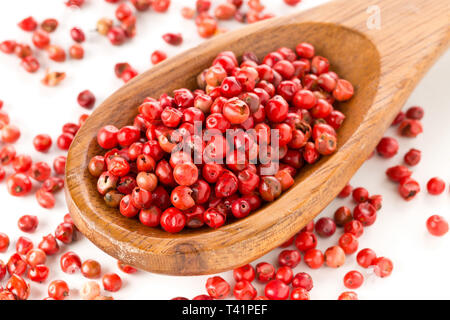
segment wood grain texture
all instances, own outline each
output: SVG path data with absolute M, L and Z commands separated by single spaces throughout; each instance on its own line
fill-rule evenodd
M 448 47 L 450 38 L 448 1 L 432 0 L 385 0 L 371 1 L 369 5 L 378 5 L 381 11 L 381 30 L 369 30 L 366 24 L 369 15 L 366 11 L 369 4 L 364 0 L 343 1 L 339 0 L 308 11 L 255 24 L 218 37 L 162 63 L 134 79 L 111 96 L 96 109 L 78 133 L 69 151 L 66 172 L 66 197 L 72 217 L 76 225 L 92 242 L 112 256 L 136 267 L 153 272 L 176 275 L 191 275 L 217 273 L 251 262 L 289 239 L 328 205 L 366 159 L 425 72 Z M 329 58 L 333 69 L 355 85 L 356 93 L 352 100 L 339 106 L 348 117 L 339 132 L 339 145 L 336 153 L 301 171 L 293 187 L 276 201 L 245 218 L 217 229 L 186 230 L 178 234 L 169 234 L 158 229 L 145 227 L 136 220 L 122 217 L 116 209 L 107 208 L 96 190 L 96 180 L 90 176 L 86 168 L 91 156 L 102 152 L 96 141 L 96 131 L 107 123 L 120 127 L 132 122 L 141 101 L 148 96 L 157 97 L 161 94 L 182 87 L 195 88 L 195 76 L 209 65 L 220 51 L 231 50 L 240 55 L 248 51 L 255 52 L 260 57 L 281 46 L 293 47 L 304 40 L 315 45 L 317 54 Z

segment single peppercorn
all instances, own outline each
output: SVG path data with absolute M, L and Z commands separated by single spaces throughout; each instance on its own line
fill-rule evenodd
M 428 193 L 432 195 L 439 195 L 443 193 L 445 189 L 446 186 L 444 181 L 441 178 L 437 177 L 433 177 L 428 181 L 427 186 Z
M 77 98 L 77 101 L 79 105 L 85 108 L 89 109 L 93 107 L 95 103 L 96 98 L 92 92 L 88 90 L 83 90 L 85 91 L 80 92 Z
M 383 137 L 377 146 L 376 149 L 379 155 L 385 158 L 390 158 L 396 155 L 398 151 L 399 147 L 398 143 L 396 139 L 391 137 Z

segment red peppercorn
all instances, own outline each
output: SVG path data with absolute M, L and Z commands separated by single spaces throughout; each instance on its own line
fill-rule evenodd
M 412 173 L 407 167 L 400 165 L 399 165 L 387 169 L 386 174 L 389 178 L 391 180 L 395 182 L 399 182 L 405 178 L 411 177 Z
M 383 278 L 388 276 L 392 273 L 393 269 L 393 264 L 391 260 L 387 258 L 383 257 L 379 257 L 374 260 L 373 263 L 375 267 L 374 266 L 374 271 L 377 276 Z
M 107 33 L 107 36 L 112 45 L 119 45 L 123 44 L 126 38 L 126 36 L 125 32 L 122 28 L 118 27 L 111 27 Z
M 40 249 L 36 248 L 29 250 L 26 256 L 26 261 L 29 266 L 34 267 L 38 265 L 45 264 L 46 260 L 46 255 L 44 251 Z
M 318 220 L 315 224 L 315 230 L 318 235 L 322 237 L 329 237 L 333 235 L 335 233 L 336 229 L 336 223 L 331 219 L 327 217 L 323 217 Z
M 294 288 L 291 293 L 291 300 L 310 300 L 310 296 L 308 291 L 305 289 L 301 287 L 296 287 L 298 288 Z
M 335 211 L 334 216 L 334 220 L 336 224 L 337 225 L 341 227 L 342 227 L 347 223 L 352 220 L 352 215 L 351 210 L 347 207 L 346 206 L 342 206 Z
M 131 7 L 126 3 L 122 3 L 116 8 L 115 15 L 118 20 L 123 22 L 125 20 L 133 14 Z
M 313 249 L 317 246 L 317 237 L 312 233 L 307 231 L 303 231 L 301 232 L 300 232 L 295 240 L 295 245 L 299 250 L 303 252 Z
M 361 222 L 364 226 L 368 226 L 372 225 L 375 221 L 377 217 L 377 211 L 375 207 L 369 203 L 367 202 L 363 202 L 365 203 L 360 203 L 354 208 L 353 215 L 354 219 Z
M 405 113 L 401 111 L 397 114 L 397 115 L 392 124 L 390 125 L 394 126 L 400 124 L 406 117 Z
M 0 260 L 0 280 L 1 282 L 4 278 L 6 274 L 7 270 L 6 266 L 3 261 Z M 4 289 L 0 290 L 0 293 L 2 290 Z
M 271 176 L 263 176 L 260 182 L 259 188 L 259 192 L 261 196 L 261 198 L 265 200 L 270 202 L 273 201 L 281 195 L 282 189 L 281 183 L 275 177 Z
M 349 272 L 344 276 L 344 285 L 349 289 L 357 289 L 363 284 L 364 278 L 362 274 L 358 271 L 354 270 Z
M 265 289 L 265 296 L 270 299 L 273 300 L 284 300 L 288 299 L 289 295 L 289 286 L 287 285 L 283 282 L 279 280 L 271 280 L 266 284 Z
M 167 11 L 171 3 L 171 1 L 169 0 L 153 0 L 152 3 L 152 9 L 156 12 L 162 13 Z
M 238 282 L 244 280 L 251 282 L 255 279 L 255 269 L 249 264 L 243 266 L 233 270 L 233 276 L 236 282 Z
M 165 42 L 171 45 L 177 46 L 181 44 L 183 42 L 183 38 L 181 34 L 179 33 L 167 33 L 162 36 L 162 37 Z
M 32 16 L 28 17 L 19 22 L 18 25 L 22 30 L 27 31 L 34 31 L 37 27 L 38 25 L 36 21 Z
M 19 253 L 12 254 L 8 261 L 6 266 L 9 274 L 12 276 L 12 275 L 16 275 L 20 276 L 24 274 L 27 268 L 27 265 L 25 261 L 24 261 Z
M 279 268 L 278 269 L 276 273 L 275 278 L 282 281 L 286 284 L 290 284 L 292 281 L 294 276 L 292 268 L 288 266 L 283 266 Z
M 7 290 L 14 295 L 14 297 L 18 300 L 26 300 L 28 297 L 30 293 L 30 288 L 29 286 L 24 280 L 21 276 L 13 274 L 11 277 L 8 281 L 6 285 L 6 290 Z
M 349 292 L 343 292 L 338 298 L 338 300 L 358 300 L 358 297 L 356 293 L 351 291 Z
M 196 3 L 196 9 L 198 13 L 206 12 L 209 11 L 209 10 L 211 6 L 211 1 L 209 0 L 197 0 Z
M 98 132 L 97 137 L 98 144 L 103 148 L 106 149 L 111 149 L 117 146 L 118 143 L 117 138 L 117 134 L 119 130 L 115 127 L 111 125 L 109 125 L 104 127 Z
M 410 119 L 420 120 L 422 119 L 424 115 L 424 111 L 422 107 L 418 106 L 413 106 L 408 109 L 406 113 L 406 117 Z
M 53 162 L 53 168 L 56 174 L 58 174 L 62 175 L 65 173 L 66 157 L 64 156 L 59 156 L 55 158 Z
M 239 280 L 241 281 L 237 281 L 234 287 L 233 292 L 234 297 L 238 300 L 252 300 L 257 296 L 257 292 L 256 290 L 250 282 L 246 280 Z
M 56 300 L 64 300 L 68 295 L 69 297 L 69 288 L 66 282 L 61 280 L 56 280 L 52 282 L 51 282 L 48 287 L 48 296 Z
M 352 194 L 353 189 L 351 185 L 347 184 L 341 191 L 338 196 L 340 198 L 345 198 L 349 196 L 351 194 Z
M 34 246 L 31 240 L 28 238 L 21 236 L 23 237 L 19 237 L 16 243 L 16 252 L 22 255 L 26 255 L 33 247 Z
M 38 218 L 35 216 L 29 215 L 25 215 L 21 217 L 20 217 L 18 221 L 18 226 L 21 231 L 29 233 L 35 231 L 38 225 Z
M 287 116 L 288 112 L 289 106 L 285 99 L 278 95 L 268 101 L 265 107 L 266 115 L 268 119 L 272 122 L 281 122 L 285 120 Z
M 21 66 L 28 72 L 33 73 L 37 71 L 39 69 L 40 65 L 38 61 L 35 57 L 30 55 L 25 57 L 21 60 Z
M 21 133 L 19 128 L 17 126 L 10 124 L 4 125 L 0 132 L 0 141 L 2 141 L 5 143 L 13 143 L 17 141 L 20 137 Z
M 37 181 L 42 182 L 49 178 L 51 174 L 51 169 L 49 165 L 47 163 L 43 162 L 35 162 L 37 163 L 33 163 L 31 167 L 29 172 L 29 176 Z
M 23 196 L 27 194 L 31 191 L 32 185 L 32 183 L 28 176 L 22 173 L 17 173 L 12 175 L 8 178 L 6 182 L 8 191 L 11 195 L 16 196 Z
M 6 252 L 9 246 L 10 241 L 8 236 L 5 234 L 0 232 L 0 252 Z
M 188 186 L 192 185 L 197 182 L 198 178 L 198 170 L 197 166 L 192 163 L 188 162 L 186 163 L 177 164 L 174 168 L 173 171 L 173 175 L 175 180 L 179 185 L 184 186 Z
M 81 269 L 81 260 L 78 255 L 73 252 L 69 251 L 62 255 L 60 259 L 60 264 L 62 271 L 66 273 L 73 274 Z
M 345 253 L 343 249 L 338 246 L 334 246 L 327 249 L 324 254 L 324 260 L 328 267 L 334 268 L 338 268 L 342 266 L 345 262 Z
M 324 261 L 324 257 L 323 253 L 319 250 L 315 249 L 310 249 L 305 252 L 304 256 L 304 260 L 307 265 L 311 268 L 313 269 L 317 269 L 321 267 L 323 265 Z
M 228 121 L 232 124 L 241 124 L 245 122 L 249 118 L 250 114 L 250 110 L 247 104 L 243 101 L 237 98 L 232 98 L 225 103 L 222 110 L 223 114 Z M 222 84 L 222 89 L 226 85 L 227 77 Z
M 382 203 L 383 199 L 381 195 L 372 195 L 369 199 L 369 203 L 373 206 L 374 206 L 377 211 L 381 209 L 382 207 Z
M 67 5 L 65 6 L 72 7 L 70 6 L 81 7 L 83 5 L 85 0 L 66 0 L 65 4 Z
M 92 279 L 99 278 L 101 273 L 101 266 L 98 262 L 94 260 L 88 259 L 82 263 L 81 270 L 81 272 L 85 278 Z
M 137 272 L 137 269 L 120 261 L 117 261 L 117 262 L 119 269 L 125 273 L 129 274 L 133 274 Z
M 377 258 L 376 253 L 371 249 L 367 248 L 362 250 L 357 254 L 357 262 L 360 266 L 364 268 L 368 268 L 369 266 L 374 265 L 375 259 Z
M 390 158 L 396 155 L 398 151 L 399 147 L 398 143 L 396 139 L 391 137 L 383 137 L 379 143 L 376 148 L 377 152 L 383 157 L 386 158 Z
M 346 232 L 354 234 L 357 238 L 361 236 L 363 233 L 363 225 L 360 221 L 356 220 L 351 220 L 344 225 L 344 232 Z
M 132 0 L 130 1 L 136 9 L 137 10 L 143 12 L 141 11 L 146 11 L 150 8 L 152 1 L 150 0 Z
M 32 41 L 35 46 L 40 49 L 44 49 L 50 44 L 50 40 L 49 36 L 47 32 L 43 30 L 38 30 L 34 32 L 32 37 Z
M 79 126 L 77 124 L 73 123 L 65 123 L 62 129 L 63 134 L 64 133 L 69 133 L 73 135 L 74 135 L 78 132 L 79 128 Z
M 339 242 L 339 246 L 344 250 L 345 254 L 352 254 L 356 252 L 359 244 L 356 236 L 351 233 L 345 233 L 340 237 Z
M 40 152 L 44 152 L 48 151 L 52 144 L 52 140 L 50 136 L 46 134 L 38 134 L 33 140 L 33 144 L 36 150 Z
M 84 55 L 84 50 L 82 46 L 78 44 L 73 44 L 75 45 L 71 45 L 69 49 L 69 54 L 71 58 L 76 59 L 83 59 Z
M 204 221 L 209 227 L 214 228 L 218 228 L 225 224 L 226 219 L 226 215 L 215 208 L 208 208 L 204 213 L 203 217 Z
M 161 227 L 166 231 L 171 233 L 175 233 L 181 231 L 184 227 L 186 223 L 186 218 L 184 214 L 179 210 L 176 208 L 170 208 L 166 210 L 165 210 L 161 216 Z
M 59 250 L 59 246 L 54 236 L 50 234 L 48 235 L 43 237 L 42 241 L 38 244 L 39 249 L 43 250 L 47 255 L 52 255 L 56 254 Z
M 433 215 L 428 218 L 426 224 L 428 230 L 431 235 L 436 236 L 442 236 L 446 234 L 448 232 L 449 228 L 448 222 L 446 221 L 444 217 L 437 215 Z
M 310 275 L 306 273 L 302 272 L 297 274 L 296 274 L 292 280 L 292 284 L 293 288 L 297 288 L 300 287 L 308 291 L 310 291 L 313 287 L 313 281 Z
M 13 40 L 6 40 L 2 42 L 0 42 L 0 51 L 4 52 L 6 54 L 11 54 L 15 52 L 16 48 L 19 45 Z
M 416 165 L 420 162 L 421 158 L 421 151 L 416 149 L 411 149 L 405 154 L 404 158 L 404 162 L 408 165 L 410 166 L 414 166 Z
M 155 227 L 159 225 L 160 223 L 161 214 L 161 210 L 158 207 L 154 206 L 150 206 L 152 207 L 146 209 L 142 209 L 139 213 L 139 219 L 141 223 L 147 226 L 151 227 Z
M 300 0 L 284 0 L 285 3 L 291 6 L 295 6 L 302 1 Z
M 40 206 L 44 208 L 49 209 L 53 208 L 55 204 L 55 199 L 53 194 L 43 189 L 40 189 L 35 193 L 36 199 Z
M 64 62 L 66 59 L 66 54 L 63 48 L 59 46 L 55 45 L 50 45 L 46 48 L 49 58 L 52 60 L 58 62 Z
M 266 262 L 262 262 L 257 264 L 255 268 L 256 272 L 256 279 L 260 282 L 264 283 L 269 281 L 275 278 L 275 270 L 274 266 Z
M 445 183 L 441 178 L 437 177 L 433 177 L 428 181 L 427 186 L 428 193 L 432 195 L 439 195 L 443 193 L 445 189 Z
M 155 65 L 167 59 L 167 54 L 164 52 L 160 50 L 155 50 L 151 55 L 151 61 L 153 65 Z
M 58 225 L 55 231 L 55 237 L 60 241 L 66 244 L 68 244 L 72 242 L 73 241 L 74 225 L 70 223 L 65 223 L 65 222 Z
M 400 183 L 398 189 L 400 195 L 407 201 L 408 201 L 414 198 L 420 191 L 420 186 L 418 182 L 409 177 L 400 181 Z
M 28 275 L 27 273 L 29 279 L 35 282 L 44 282 L 47 278 L 49 274 L 49 269 L 47 266 L 43 265 L 38 265 L 34 267 L 30 269 L 29 268 Z
M 423 132 L 423 128 L 421 123 L 419 120 L 411 119 L 406 119 L 399 124 L 398 131 L 399 135 L 406 137 L 415 137 L 419 135 L 419 134 Z
M 220 20 L 228 20 L 234 17 L 235 14 L 237 10 L 235 5 L 231 3 L 226 2 L 226 3 L 219 4 L 215 9 L 214 12 L 215 17 Z
M 40 26 L 41 26 L 42 29 L 49 33 L 55 31 L 58 26 L 58 22 L 57 20 L 52 18 L 48 18 L 43 21 Z
M 301 260 L 301 256 L 299 251 L 295 250 L 284 250 L 279 254 L 278 258 L 278 262 L 280 266 L 287 266 L 291 268 L 295 267 L 299 264 Z
M 54 193 L 55 193 L 60 190 L 64 187 L 64 181 L 62 178 L 56 177 L 51 177 L 49 178 L 43 182 L 41 189 L 42 189 L 47 192 Z
M 114 273 L 107 273 L 102 277 L 102 281 L 104 289 L 111 292 L 116 292 L 120 290 L 122 286 L 122 282 L 121 277 Z
M 15 172 L 20 172 L 24 173 L 28 172 L 32 165 L 32 160 L 30 156 L 26 155 L 17 155 L 13 160 L 12 162 L 12 166 Z
M 32 56 L 33 52 L 30 46 L 26 44 L 15 43 L 14 46 L 14 53 L 18 58 L 23 59 L 27 57 Z M 10 46 L 12 46 L 11 43 Z
M 74 135 L 70 133 L 64 132 L 57 138 L 57 145 L 59 149 L 64 150 L 68 150 L 74 138 Z
M 368 191 L 364 188 L 360 187 L 353 189 L 352 196 L 353 198 L 356 203 L 361 203 L 365 202 L 369 199 L 369 195 Z
M 338 79 L 335 87 L 333 91 L 333 96 L 336 100 L 340 101 L 344 101 L 348 100 L 352 97 L 354 93 L 354 89 L 352 84 L 348 81 L 343 79 Z M 313 63 L 312 66 L 313 68 Z
M 89 109 L 93 107 L 95 103 L 95 97 L 92 92 L 88 90 L 83 90 L 85 91 L 80 92 L 77 98 L 77 101 L 80 106 L 85 108 Z
M 227 297 L 229 295 L 230 291 L 230 285 L 222 278 L 218 276 L 213 277 L 209 278 L 208 279 L 206 283 L 206 289 L 209 295 L 210 296 L 215 299 L 223 299 Z
M 16 298 L 12 293 L 7 290 L 4 290 L 0 291 L 0 299 L 3 300 L 8 300 L 12 301 L 17 299 Z
M 314 57 L 315 53 L 315 49 L 313 45 L 309 43 L 304 42 L 299 44 L 296 47 L 296 51 L 297 55 L 301 58 L 305 58 L 310 59 Z

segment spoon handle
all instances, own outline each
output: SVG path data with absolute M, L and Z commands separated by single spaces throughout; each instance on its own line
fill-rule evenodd
M 369 2 L 365 0 L 338 0 L 324 5 L 327 9 L 320 6 L 308 11 L 306 16 L 304 12 L 291 15 L 289 21 L 318 21 L 336 23 L 365 34 L 376 46 L 380 54 L 382 74 L 390 73 L 395 71 L 397 81 L 392 86 L 405 89 L 409 86 L 411 90 L 424 73 L 443 52 L 449 47 L 450 37 L 450 2 L 439 0 L 377 0 Z M 343 43 L 343 46 L 351 46 L 353 43 Z

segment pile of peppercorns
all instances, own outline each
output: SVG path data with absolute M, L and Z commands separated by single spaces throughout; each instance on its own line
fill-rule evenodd
M 175 90 L 172 97 L 165 93 L 157 100 L 148 96 L 141 104 L 133 125 L 124 126 L 120 130 L 111 124 L 101 128 L 97 136 L 98 144 L 108 152 L 91 158 L 89 170 L 94 177 L 98 177 L 97 188 L 109 207 L 118 207 L 122 215 L 129 218 L 138 216 L 141 223 L 150 227 L 160 226 L 167 232 L 178 232 L 186 227 L 199 228 L 205 224 L 212 228 L 218 228 L 231 218 L 242 219 L 260 207 L 262 203 L 273 201 L 293 185 L 295 176 L 305 163 L 312 164 L 321 157 L 332 154 L 337 148 L 337 131 L 346 117 L 332 106 L 337 101 L 345 101 L 353 97 L 353 85 L 330 70 L 330 63 L 326 58 L 316 55 L 314 47 L 308 43 L 300 43 L 294 50 L 284 47 L 268 54 L 261 61 L 252 53 L 244 54 L 241 64 L 231 51 L 220 53 L 209 67 L 198 76 L 198 89 L 193 92 L 185 88 Z M 264 162 L 257 150 L 268 149 L 268 162 Z M 194 134 L 195 125 L 205 126 L 202 132 Z M 209 139 L 209 130 L 215 130 L 213 138 Z M 269 174 L 263 172 L 273 168 Z

